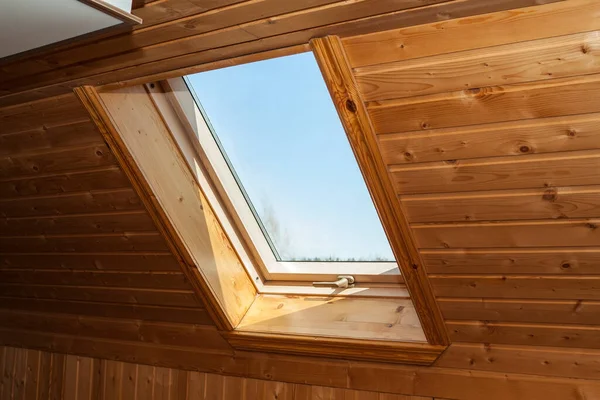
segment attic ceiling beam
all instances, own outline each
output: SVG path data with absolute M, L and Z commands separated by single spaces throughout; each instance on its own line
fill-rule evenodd
M 444 322 L 408 222 L 400 203 L 397 199 L 385 164 L 380 153 L 373 128 L 364 103 L 359 94 L 352 70 L 348 61 L 340 38 L 335 35 L 310 41 L 313 51 L 331 95 L 366 183 L 403 276 L 429 344 L 438 345 L 446 345 L 450 343 Z

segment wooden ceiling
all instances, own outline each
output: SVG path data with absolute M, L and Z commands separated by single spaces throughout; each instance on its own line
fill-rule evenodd
M 597 263 L 600 239 L 597 229 L 600 205 L 598 163 L 600 140 L 598 122 L 600 107 L 594 99 L 598 94 L 600 35 L 600 7 L 596 1 L 583 1 L 573 8 L 568 2 L 539 8 L 527 13 L 499 13 L 467 23 L 446 22 L 443 29 L 432 30 L 411 28 L 346 39 L 345 46 L 360 90 L 379 141 L 380 150 L 399 199 L 407 215 L 453 341 L 507 344 L 600 348 L 597 312 L 600 305 L 600 277 Z M 544 24 L 548 29 L 532 29 Z M 368 43 L 371 52 L 363 52 Z
M 539 3 L 535 1 L 301 1 L 293 2 L 168 0 L 152 2 L 135 11 L 146 23 L 133 33 L 0 67 L 0 200 L 0 343 L 167 366 L 318 385 L 453 398 L 481 398 L 470 382 L 481 384 L 489 398 L 536 393 L 559 399 L 595 398 L 600 391 L 596 382 L 600 369 L 600 277 L 597 266 L 600 259 L 598 147 L 600 5 L 596 0 L 575 0 L 457 20 L 449 18 Z M 206 68 L 227 65 L 229 58 L 305 44 L 313 35 L 340 34 L 400 203 L 406 213 L 453 343 L 431 369 L 236 353 L 223 341 L 161 238 L 117 162 L 70 91 L 79 84 L 109 84 L 213 62 Z M 396 28 L 441 20 L 427 25 Z M 406 5 L 423 7 L 399 10 Z
M 315 0 L 161 0 L 150 2 L 132 12 L 143 19 L 143 23 L 132 32 L 79 45 L 64 46 L 48 53 L 0 65 L 0 106 L 67 93 L 74 87 L 82 85 L 98 85 L 142 78 L 149 82 L 152 75 L 251 54 L 296 46 L 304 48 L 311 38 L 332 35 L 349 36 L 508 9 L 552 2 L 557 0 Z

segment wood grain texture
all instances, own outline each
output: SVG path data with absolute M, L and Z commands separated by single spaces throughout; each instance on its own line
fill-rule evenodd
M 143 209 L 135 211 L 119 213 L 119 212 L 88 214 L 83 214 L 34 217 L 16 218 L 12 217 L 6 218 L 0 218 L 0 235 L 13 235 L 17 236 L 28 235 L 67 234 L 120 233 L 142 231 L 151 231 L 155 229 L 153 221 L 149 217 Z
M 196 346 L 229 348 L 214 329 L 214 324 L 187 280 L 113 155 L 75 96 L 68 95 L 0 110 L 3 121 L 0 136 L 0 282 L 2 327 L 15 329 L 19 326 L 31 333 L 46 332 L 53 336 L 67 333 L 94 338 L 102 337 L 123 340 L 123 349 L 135 342 Z M 42 399 L 84 397 L 90 393 L 89 386 L 80 385 L 76 378 L 64 383 L 64 391 L 55 383 L 29 387 Z M 64 360 L 68 373 L 89 374 L 91 366 L 87 361 L 80 366 L 74 355 Z M 19 385 L 12 398 L 23 398 L 23 388 Z M 19 383 L 23 380 L 23 370 L 19 364 Z M 211 332 L 204 344 L 202 332 Z M 63 374 L 57 371 L 55 379 Z
M 530 374 L 549 376 L 559 376 L 589 379 L 596 379 L 600 370 L 600 354 L 597 350 L 577 349 L 551 348 L 481 344 L 473 344 L 455 343 L 444 353 L 437 363 L 439 367 L 461 368 L 490 371 L 512 371 Z
M 512 122 L 505 122 L 468 127 L 437 129 L 382 135 L 378 137 L 381 151 L 386 164 L 409 164 L 421 162 L 442 161 L 487 157 L 509 156 L 550 153 L 568 151 L 586 150 L 597 146 L 598 125 L 600 114 L 585 114 L 572 116 L 546 118 Z
M 600 325 L 600 318 L 598 312 L 600 308 L 600 302 L 585 300 L 555 300 L 476 298 L 438 298 L 439 303 L 445 318 L 449 320 L 461 320 L 472 321 L 476 320 L 500 322 L 506 321 L 512 322 L 591 325 Z
M 163 322 L 172 322 L 208 326 L 214 325 L 207 312 L 198 303 L 191 307 L 181 307 L 158 305 L 132 304 L 112 302 L 108 297 L 106 302 L 67 300 L 44 298 L 2 297 L 1 300 L 4 308 L 12 310 L 21 310 L 41 313 L 56 314 L 61 313 L 85 316 L 112 318 L 120 318 L 124 320 L 143 320 Z M 160 297 L 166 293 L 156 293 Z
M 25 253 L 3 254 L 0 264 L 0 268 L 4 269 L 33 270 L 57 270 L 74 271 L 78 270 L 97 271 L 167 271 L 176 272 L 180 271 L 179 265 L 168 252 L 130 253 L 97 253 L 93 254 L 71 253 L 37 254 L 32 251 Z
M 347 50 L 349 60 L 353 68 L 374 65 L 483 48 L 596 30 L 600 29 L 600 7 L 595 0 L 569 0 L 569 4 L 560 2 L 539 7 L 531 7 L 522 9 L 492 12 L 480 16 L 451 19 L 430 24 L 405 27 L 396 27 L 378 32 L 344 38 L 344 45 Z
M 142 209 L 142 205 L 136 193 L 130 187 L 118 189 L 77 192 L 52 195 L 31 196 L 26 198 L 8 198 L 0 202 L 2 206 L 0 213 L 0 217 L 13 218 L 59 216 L 87 213 L 98 213 L 132 211 L 136 211 Z
M 563 299 L 596 300 L 600 299 L 600 292 L 598 288 L 600 284 L 600 276 L 561 276 L 543 275 L 537 276 L 519 275 L 431 275 L 430 278 L 437 296 L 444 297 L 506 298 L 519 299 Z
M 76 91 L 84 105 L 88 108 L 94 121 L 120 162 L 168 245 L 180 262 L 183 270 L 198 295 L 209 304 L 208 308 L 221 329 L 230 330 L 237 325 L 254 299 L 256 291 L 237 255 L 228 240 L 205 197 L 188 168 L 158 111 L 142 86 L 99 94 L 93 88 L 81 88 Z
M 42 331 L 48 333 L 62 335 L 82 336 L 93 338 L 148 343 L 165 346 L 191 347 L 206 351 L 227 351 L 231 349 L 214 327 L 162 322 L 117 319 L 113 318 L 78 316 L 66 314 L 57 314 L 0 310 L 0 320 L 2 326 L 15 330 Z
M 376 101 L 434 94 L 474 88 L 547 80 L 565 77 L 589 74 L 600 72 L 598 57 L 600 53 L 600 36 L 598 31 L 577 33 L 577 34 L 511 44 L 461 52 L 448 55 L 438 55 L 414 60 L 393 62 L 355 69 L 357 83 L 365 101 Z
M 263 399 L 398 400 L 434 400 L 452 399 L 479 400 L 483 391 L 492 400 L 536 398 L 540 395 L 549 400 L 573 400 L 595 397 L 599 388 L 596 380 L 536 376 L 528 374 L 533 371 L 549 371 L 549 375 L 564 372 L 568 374 L 579 369 L 586 375 L 594 372 L 595 362 L 587 356 L 593 354 L 575 350 L 570 353 L 584 356 L 580 368 L 568 366 L 575 359 L 553 348 L 546 359 L 534 354 L 528 362 L 519 355 L 520 348 L 493 345 L 482 351 L 489 352 L 498 357 L 498 362 L 484 361 L 475 349 L 457 347 L 454 356 L 470 357 L 481 371 L 438 367 L 430 368 L 330 360 L 324 361 L 288 356 L 240 353 L 219 376 L 205 368 L 211 356 L 196 358 L 196 367 L 187 364 L 175 365 L 173 360 L 165 359 L 162 366 L 137 365 L 131 360 L 105 360 L 80 356 L 73 356 L 7 347 L 0 348 L 0 371 L 12 390 L 15 375 L 13 365 L 24 357 L 20 352 L 27 352 L 27 360 L 38 360 L 39 382 L 25 380 L 23 387 L 29 391 L 31 383 L 47 391 L 51 377 L 62 377 L 63 381 L 55 383 L 59 395 L 73 384 L 72 371 L 79 370 L 82 391 L 87 394 L 87 387 L 93 387 L 98 398 L 102 399 L 137 394 L 135 398 L 144 399 L 148 398 L 169 399 L 207 398 L 216 400 Z M 506 364 L 506 355 L 521 357 L 523 374 L 498 373 Z M 251 366 L 248 377 L 239 376 L 243 369 Z M 61 374 L 49 373 L 50 366 L 54 366 Z M 450 357 L 447 362 L 452 366 L 457 357 Z M 548 364 L 536 365 L 536 361 L 548 361 Z M 329 379 L 324 373 L 327 368 L 331 373 Z M 294 362 L 298 366 L 294 369 L 289 366 Z
M 101 136 L 96 131 L 91 121 L 84 121 L 47 128 L 43 126 L 29 131 L 12 133 L 0 135 L 0 156 L 4 156 L 19 153 L 19 154 L 48 151 L 55 148 L 59 148 L 90 145 L 99 145 L 103 144 Z
M 483 87 L 405 99 L 395 99 L 368 103 L 368 109 L 375 131 L 379 134 L 452 127 L 539 118 L 600 112 L 600 104 L 590 100 L 600 88 L 599 75 L 584 76 L 555 79 L 544 81 Z M 560 109 L 555 107 L 555 103 L 561 103 Z
M 311 42 L 315 56 L 327 85 L 372 198 L 416 309 L 428 342 L 435 345 L 447 345 L 448 341 L 443 326 L 443 322 L 415 244 L 405 215 L 400 205 L 393 196 L 394 192 L 384 163 L 378 152 L 375 135 L 368 115 L 358 91 L 340 39 L 335 36 L 321 39 L 316 39 Z
M 62 374 L 54 374 L 62 380 L 53 382 L 60 387 L 54 392 L 66 400 L 106 399 L 175 400 L 200 399 L 229 400 L 310 400 L 314 399 L 347 400 L 435 400 L 431 397 L 410 396 L 319 386 L 313 386 L 277 381 L 272 381 L 221 375 L 163 367 L 159 367 L 71 355 L 67 355 L 7 347 L 3 347 L 0 353 L 0 373 L 4 378 L 0 393 L 5 393 L 7 398 L 29 400 L 42 399 L 38 395 L 49 388 L 44 385 L 57 366 Z M 50 363 L 39 363 L 43 359 L 49 359 Z
M 404 195 L 401 199 L 411 223 L 421 223 L 479 221 L 577 218 L 594 217 L 600 215 L 600 209 L 598 208 L 600 192 L 598 186 L 583 186 L 579 187 L 551 187 L 543 189 L 483 191 L 458 193 L 413 195 Z
M 48 299 L 64 301 L 82 301 L 86 302 L 136 304 L 156 306 L 175 307 L 203 307 L 192 290 L 174 290 L 154 289 L 122 288 L 91 286 L 77 286 L 67 285 L 63 286 L 8 284 L 0 284 L 0 289 L 3 296 L 19 298 Z
M 80 170 L 63 173 L 29 177 L 23 178 L 9 178 L 4 180 L 0 180 L 0 194 L 2 198 L 8 200 L 16 198 L 23 198 L 29 196 L 41 196 L 65 193 L 98 191 L 116 189 L 130 188 L 128 179 L 122 172 L 118 165 L 105 167 Z
M 421 255 L 425 262 L 430 273 L 437 274 L 471 274 L 475 273 L 504 274 L 524 274 L 541 275 L 545 274 L 566 275 L 593 275 L 599 272 L 597 267 L 600 255 L 600 249 L 575 247 L 568 248 L 560 247 L 556 248 L 513 248 L 503 249 L 499 248 L 442 250 L 421 250 Z
M 262 351 L 272 353 L 306 355 L 333 358 L 340 358 L 346 360 L 360 360 L 420 365 L 431 365 L 445 349 L 445 346 L 430 345 L 424 342 L 420 343 L 410 342 L 406 340 L 396 341 L 385 341 L 365 339 L 348 339 L 346 333 L 344 338 L 321 336 L 317 337 L 313 335 L 295 335 L 287 333 L 283 334 L 270 332 L 258 332 L 246 330 L 235 330 L 224 335 L 232 346 L 236 349 L 252 351 Z
M 596 349 L 600 348 L 600 342 L 598 335 L 600 328 L 596 326 L 562 325 L 515 323 L 511 323 L 452 321 L 447 321 L 447 325 L 450 335 L 455 342 L 472 342 L 545 346 L 567 347 Z
M 255 301 L 236 329 L 244 332 L 255 332 L 332 337 L 339 338 L 365 339 L 414 342 L 426 342 L 414 307 L 409 299 L 377 299 L 357 298 L 266 295 L 260 295 Z
M 599 219 L 588 219 L 584 220 L 550 221 L 545 220 L 518 222 L 480 222 L 445 224 L 426 224 L 412 225 L 419 248 L 431 249 L 440 248 L 452 249 L 461 248 L 499 248 L 542 247 L 593 247 L 600 244 L 600 232 L 596 229 L 600 223 Z
M 23 155 L 15 155 L 0 158 L 0 179 L 25 177 L 43 174 L 55 174 L 63 172 L 68 172 L 74 169 L 95 168 L 100 168 L 115 165 L 115 161 L 112 155 L 104 145 L 90 147 L 78 148 L 73 149 L 69 148 L 56 150 L 48 153 Z
M 148 27 L 136 30 L 120 42 L 130 46 L 114 46 L 114 50 L 121 50 L 112 56 L 94 57 L 87 56 L 86 60 L 71 64 L 68 57 L 52 57 L 40 66 L 30 60 L 22 68 L 33 73 L 3 82 L 0 104 L 5 105 L 65 93 L 77 86 L 104 84 L 139 78 L 235 57 L 305 44 L 312 38 L 328 35 L 352 36 L 387 29 L 441 21 L 450 17 L 454 18 L 551 2 L 555 0 L 492 0 L 485 2 L 466 0 L 443 1 L 435 0 L 399 2 L 384 0 L 337 1 L 332 4 L 325 0 L 306 0 L 291 2 L 229 0 L 225 2 L 210 1 L 208 6 L 183 0 L 152 3 L 138 10 L 163 10 L 169 15 L 153 16 Z M 21 69 L 17 64 L 10 68 L 13 74 Z M 277 15 L 269 14 L 270 9 L 281 12 L 290 11 Z M 154 25 L 159 20 L 171 21 Z M 139 44 L 135 44 L 138 37 L 143 39 Z M 92 50 L 89 54 L 104 54 Z M 81 53 L 81 48 L 72 51 Z M 37 83 L 32 83 L 32 75 Z M 183 16 L 177 21 L 178 14 Z M 57 64 L 64 67 L 54 68 Z M 225 6 L 214 11 L 220 5 Z
M 453 160 L 440 162 L 422 163 L 411 165 L 390 165 L 389 169 L 398 194 L 410 194 L 429 193 L 475 191 L 528 188 L 547 188 L 573 185 L 578 186 L 593 185 L 600 181 L 599 177 L 596 173 L 600 164 L 600 153 L 596 150 L 575 151 L 536 155 L 530 155 L 526 157 L 513 156 L 489 158 L 479 158 L 471 160 Z

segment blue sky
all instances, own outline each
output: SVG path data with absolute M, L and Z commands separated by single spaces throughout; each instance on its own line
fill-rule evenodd
M 312 53 L 311 52 L 210 71 L 188 76 L 190 82 L 243 185 L 283 259 L 338 257 L 342 259 L 352 258 L 373 260 L 377 257 L 393 261 L 393 256 L 337 114 Z

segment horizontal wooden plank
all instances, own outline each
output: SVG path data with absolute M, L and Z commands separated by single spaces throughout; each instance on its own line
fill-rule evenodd
M 0 342 L 7 345 L 28 347 L 128 362 L 217 373 L 223 375 L 241 376 L 269 381 L 278 381 L 359 390 L 369 390 L 381 392 L 381 400 L 395 399 L 398 395 L 404 400 L 405 395 L 416 395 L 450 399 L 481 400 L 481 393 L 485 393 L 488 400 L 524 399 L 542 398 L 546 400 L 581 400 L 582 396 L 592 399 L 600 392 L 600 385 L 594 380 L 535 376 L 526 374 L 500 373 L 452 368 L 424 367 L 342 361 L 236 351 L 236 355 L 177 348 L 166 348 L 138 342 L 128 342 L 61 335 L 53 335 L 40 332 L 0 329 Z
M 206 31 L 202 28 L 204 20 L 210 24 L 214 18 L 206 17 L 197 21 L 186 21 L 183 29 L 170 30 L 173 24 L 167 25 L 164 42 L 156 43 L 157 39 L 162 37 L 155 32 L 147 33 L 139 30 L 131 36 L 124 38 L 123 43 L 106 47 L 103 43 L 95 46 L 97 51 L 89 50 L 86 55 L 85 49 L 75 49 L 76 54 L 69 53 L 56 55 L 65 64 L 59 68 L 45 72 L 33 72 L 38 82 L 42 81 L 46 85 L 59 83 L 67 78 L 87 76 L 92 72 L 98 74 L 146 63 L 159 61 L 178 56 L 191 50 L 197 52 L 214 48 L 216 44 L 220 47 L 342 22 L 400 10 L 421 5 L 439 2 L 444 0 L 407 0 L 400 4 L 395 0 L 378 0 L 375 4 L 372 0 L 338 1 L 330 5 L 324 0 L 319 0 L 324 6 L 297 10 L 276 16 L 270 13 L 266 7 L 261 11 L 266 18 L 250 19 L 253 13 L 248 5 L 242 4 L 228 9 L 237 12 L 243 6 L 250 15 L 233 15 L 231 23 L 226 19 L 227 11 L 222 14 L 216 24 L 217 29 L 211 29 L 210 25 L 206 27 Z M 19 76 L 0 84 L 1 92 L 17 88 L 29 89 L 38 85 L 33 85 L 29 76 Z M 293 6 L 284 7 L 280 6 L 276 8 L 294 10 Z M 199 33 L 194 35 L 195 26 L 200 26 Z M 189 27 L 185 26 L 189 22 Z
M 588 75 L 586 76 L 555 79 L 547 81 L 468 89 L 463 91 L 417 97 L 409 99 L 400 99 L 368 103 L 368 108 L 375 131 L 380 134 L 442 128 L 539 118 L 600 112 L 600 102 L 594 101 L 600 88 L 600 75 Z
M 88 192 L 80 192 L 55 195 L 49 195 L 25 198 L 26 199 L 16 198 L 4 200 L 0 200 L 0 216 L 13 218 L 33 216 L 48 216 L 65 215 L 85 213 L 98 213 L 116 211 L 125 211 L 142 210 L 142 205 L 136 193 L 130 188 Z
M 440 274 L 454 273 L 461 274 L 479 274 L 483 273 L 498 274 L 560 274 L 575 275 L 582 274 L 594 275 L 600 272 L 598 268 L 600 261 L 600 248 L 558 248 L 497 249 L 497 248 L 458 250 L 422 250 L 420 253 L 429 273 Z
M 80 234 L 119 233 L 140 231 L 142 232 L 153 231 L 154 227 L 151 220 L 146 215 L 144 210 L 128 212 L 115 212 L 103 214 L 79 214 L 69 215 L 47 216 L 20 217 L 14 218 L 10 217 L 0 218 L 0 233 L 4 236 L 39 236 L 60 234 L 75 235 Z
M 139 211 L 123 212 L 116 212 L 100 214 L 81 214 L 37 217 L 39 216 L 20 218 L 0 218 L 0 235 L 9 236 L 13 236 L 59 234 L 83 234 L 106 233 L 145 232 L 155 230 L 155 225 L 144 209 Z
M 21 311 L 16 312 L 0 309 L 0 325 L 18 330 L 36 330 L 60 334 L 128 341 L 140 341 L 154 344 L 207 349 L 214 351 L 228 351 L 230 347 L 213 326 L 209 326 L 120 319 L 79 316 L 64 314 L 33 313 Z
M 0 263 L 0 268 L 7 269 L 11 268 L 18 269 L 28 269 L 39 270 L 52 269 L 78 270 L 121 271 L 180 271 L 180 267 L 175 258 L 168 252 L 161 253 L 157 252 L 144 254 L 134 253 L 101 254 L 57 253 L 33 254 L 31 251 L 19 254 L 3 254 Z
M 576 218 L 595 217 L 600 215 L 600 187 L 594 186 L 587 187 L 566 187 L 524 190 L 507 190 L 435 195 L 400 196 L 411 224 L 416 223 L 467 221 L 510 220 L 560 218 Z
M 417 24 L 404 28 L 399 26 L 366 35 L 348 37 L 343 40 L 350 64 L 355 68 L 371 65 L 393 62 L 487 47 L 596 30 L 600 29 L 600 7 L 595 0 L 570 0 L 566 3 L 558 3 L 515 10 L 503 11 L 470 17 L 451 19 L 425 25 Z
M 508 344 L 539 346 L 567 347 L 596 349 L 600 348 L 600 327 L 571 325 L 521 324 L 456 321 L 446 321 L 449 334 L 454 342 L 470 342 Z
M 31 196 L 39 196 L 73 192 L 77 192 L 126 188 L 131 187 L 129 181 L 119 167 L 115 165 L 107 167 L 81 170 L 63 174 L 11 179 L 0 180 L 0 199 Z
M 22 104 L 11 107 L 4 108 L 0 110 L 0 135 L 4 134 L 31 130 L 45 127 L 49 128 L 53 126 L 85 121 L 89 121 L 89 116 L 72 92 L 60 96 Z
M 500 372 L 513 372 L 537 375 L 578 378 L 583 379 L 597 379 L 600 368 L 600 352 L 587 349 L 572 349 L 526 346 L 517 346 L 477 344 L 453 343 L 436 362 L 437 367 L 459 368 Z
M 258 39 L 238 30 L 224 32 L 216 31 L 210 35 L 203 35 L 203 45 L 186 43 L 186 50 L 173 57 L 119 69 L 118 72 L 112 71 L 90 75 L 94 72 L 87 69 L 85 77 L 76 78 L 72 75 L 63 76 L 61 84 L 49 85 L 41 89 L 28 89 L 20 85 L 22 91 L 1 92 L 0 107 L 19 102 L 32 101 L 41 97 L 56 96 L 71 90 L 75 87 L 87 84 L 92 85 L 100 85 L 142 78 L 147 82 L 155 79 L 154 75 L 174 72 L 172 76 L 180 76 L 183 69 L 232 58 L 305 44 L 313 38 L 329 35 L 349 36 L 422 23 L 444 20 L 449 14 L 458 17 L 533 5 L 542 0 L 490 0 L 485 2 L 474 2 L 470 0 L 454 0 L 427 7 L 415 8 L 322 26 L 297 31 Z M 246 41 L 216 48 L 211 47 L 203 51 L 197 50 L 208 43 L 230 43 L 234 34 Z M 217 33 L 225 35 L 224 39 L 213 36 Z M 31 84 L 29 80 L 24 80 L 23 85 Z M 246 25 L 235 29 L 246 29 Z M 137 58 L 138 63 L 144 59 Z M 545 2 L 556 0 L 543 0 Z
M 142 7 L 134 9 L 132 13 L 143 20 L 143 24 L 137 29 L 142 29 L 180 19 L 197 14 L 201 14 L 216 8 L 223 7 L 244 1 L 245 0 L 195 0 L 191 2 L 188 0 L 156 0 L 149 2 L 145 0 L 146 4 Z
M 95 129 L 94 125 L 89 121 L 84 121 L 71 124 L 57 126 L 48 128 L 42 127 L 34 130 L 9 134 L 0 135 L 0 156 L 13 155 L 20 155 L 31 152 L 38 152 L 67 147 L 90 145 L 102 145 L 103 141 L 100 135 Z
M 598 136 L 600 132 L 600 114 L 586 114 L 580 115 L 498 123 L 458 128 L 450 128 L 382 135 L 378 137 L 382 155 L 386 164 L 401 164 L 421 162 L 456 160 L 470 158 L 525 155 L 555 152 L 584 150 L 598 148 L 599 144 Z
M 115 36 L 81 46 L 77 46 L 38 57 L 38 59 L 15 64 L 4 68 L 7 82 L 42 73 L 85 63 L 86 61 L 104 59 L 117 56 L 123 53 L 135 51 L 146 47 L 199 35 L 205 35 L 211 32 L 233 27 L 250 21 L 270 19 L 275 21 L 278 15 L 293 12 L 302 15 L 304 10 L 336 2 L 340 0 L 299 0 L 292 2 L 282 2 L 278 0 L 246 1 L 230 1 L 238 4 L 227 7 L 225 1 L 217 10 L 210 12 L 203 12 L 181 20 L 177 20 L 151 28 L 145 26 L 126 35 Z M 54 65 L 49 65 L 48 60 L 54 60 Z
M 229 5 L 246 1 L 243 0 L 195 0 L 191 2 L 187 0 L 160 0 L 159 2 L 146 7 L 134 9 L 131 13 L 142 18 L 142 24 L 132 26 L 132 30 L 118 35 L 113 34 L 96 36 L 88 40 L 79 40 L 69 45 L 55 45 L 51 51 L 44 51 L 31 57 L 8 63 L 0 68 L 6 77 L 7 82 L 21 77 L 30 76 L 57 69 L 75 63 L 80 63 L 90 58 L 104 58 L 111 55 L 129 51 L 137 47 L 155 44 L 173 39 L 167 35 L 174 30 L 185 36 L 195 34 L 198 17 L 219 15 L 227 27 L 230 18 L 225 16 Z M 207 25 L 211 18 L 200 19 Z M 215 27 L 207 26 L 207 30 L 217 29 Z M 88 48 L 87 57 L 83 55 Z
M 474 320 L 504 322 L 515 322 L 538 323 L 594 325 L 600 325 L 600 302 L 596 301 L 578 300 L 534 300 L 518 299 L 514 300 L 506 299 L 460 298 L 438 298 L 438 303 L 446 320 Z
M 125 288 L 118 288 L 83 286 L 62 286 L 7 284 L 0 283 L 0 292 L 3 296 L 10 297 L 59 300 L 135 304 L 151 305 L 169 307 L 193 307 L 202 306 L 192 290 L 160 290 Z
M 79 148 L 59 148 L 47 153 L 40 154 L 16 155 L 6 156 L 0 158 L 0 179 L 13 179 L 41 174 L 53 174 L 72 171 L 85 168 L 105 167 L 117 165 L 115 158 L 105 144 L 96 146 Z
M 429 275 L 435 293 L 437 297 L 484 298 L 527 299 L 567 299 L 590 300 L 600 300 L 600 276 L 556 276 L 542 275 L 538 276 L 530 275 Z
M 87 286 L 115 287 L 124 288 L 140 288 L 178 290 L 191 290 L 191 286 L 185 277 L 182 272 L 135 272 L 113 271 L 94 271 L 36 270 L 19 270 L 11 268 L 12 269 L 0 269 L 0 281 L 9 284 L 29 284 L 52 285 Z
M 21 298 L 11 297 L 0 297 L 1 308 L 12 310 L 21 310 L 46 313 L 65 313 L 77 315 L 157 321 L 174 322 L 203 325 L 214 325 L 208 314 L 201 306 L 187 308 L 181 307 L 169 307 L 135 304 L 77 301 L 68 301 L 48 299 Z
M 600 219 L 586 219 L 584 220 L 562 220 L 550 221 L 546 220 L 515 222 L 480 222 L 445 224 L 416 224 L 412 226 L 419 248 L 486 248 L 555 247 L 600 246 L 600 230 L 596 230 L 600 224 Z
M 89 252 L 93 253 L 102 252 L 110 252 L 167 251 L 168 249 L 161 235 L 157 232 L 151 232 L 143 233 L 139 232 L 137 233 L 110 234 L 59 236 L 36 236 L 2 237 L 0 241 L 0 253 L 23 253 L 35 249 L 36 252 Z
M 559 186 L 592 185 L 600 183 L 600 176 L 598 172 L 600 165 L 600 150 L 587 150 L 574 152 L 563 152 L 537 155 L 484 158 L 438 162 L 422 163 L 411 165 L 394 165 L 389 167 L 394 185 L 399 194 L 411 194 L 489 190 L 528 188 L 546 188 Z
M 438 55 L 414 60 L 375 65 L 356 69 L 356 80 L 364 101 L 376 101 L 425 95 L 475 88 L 545 80 L 588 74 L 600 73 L 600 65 L 597 61 L 600 54 L 600 38 L 597 31 L 510 44 L 506 45 L 449 54 Z

